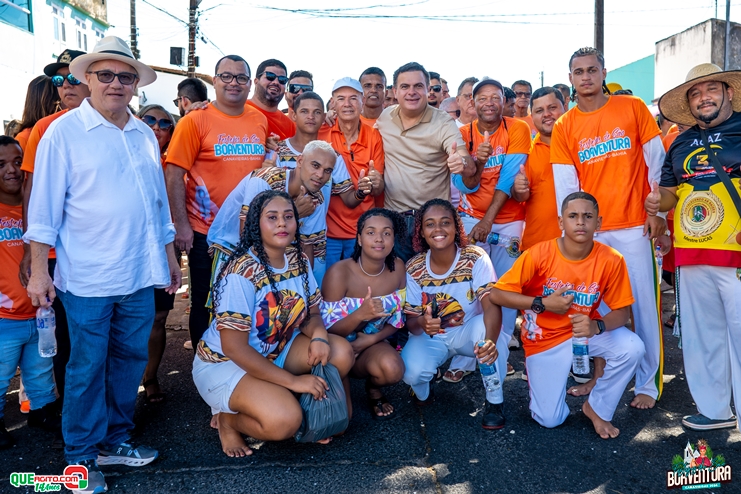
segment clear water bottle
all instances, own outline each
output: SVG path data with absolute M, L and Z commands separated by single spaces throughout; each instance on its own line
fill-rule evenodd
M 37 329 L 39 334 L 38 349 L 41 357 L 52 357 L 56 355 L 57 351 L 57 343 L 55 335 L 56 326 L 55 315 L 55 311 L 50 307 L 40 307 L 37 311 L 36 317 Z
M 496 362 L 490 364 L 486 364 L 480 361 L 479 362 L 479 368 L 484 382 L 486 393 L 494 393 L 495 402 L 500 403 L 503 401 L 503 395 L 501 383 L 496 366 Z M 485 341 L 478 341 L 477 346 L 481 348 L 485 345 Z
M 572 369 L 574 374 L 587 374 L 590 372 L 589 359 L 588 338 L 584 337 L 572 337 L 572 344 L 573 354 Z
M 505 234 L 495 233 L 490 233 L 487 237 L 486 242 L 491 245 L 499 246 L 505 248 L 510 254 L 519 255 L 520 239 L 519 237 L 509 235 Z
M 655 255 L 658 268 L 659 279 L 661 279 L 663 267 L 663 255 L 661 249 L 661 247 L 657 245 L 655 249 Z

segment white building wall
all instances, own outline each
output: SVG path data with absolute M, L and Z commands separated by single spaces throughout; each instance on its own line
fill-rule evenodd
M 140 107 L 151 104 L 158 104 L 174 115 L 179 117 L 178 111 L 173 102 L 177 95 L 177 85 L 187 76 L 157 71 L 157 80 L 153 83 L 138 90 L 138 102 Z M 207 81 L 206 84 L 209 99 L 213 101 L 215 97 L 214 89 Z
M 684 82 L 686 74 L 695 66 L 701 63 L 711 62 L 712 48 L 712 24 L 710 20 L 656 43 L 654 92 L 655 96 L 659 97 L 669 90 Z

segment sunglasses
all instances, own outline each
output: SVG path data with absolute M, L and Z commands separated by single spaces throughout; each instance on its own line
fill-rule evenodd
M 440 85 L 433 85 L 435 86 L 430 86 L 430 90 L 435 92 L 437 93 L 441 92 L 442 88 L 442 86 Z
M 144 123 L 153 128 L 157 124 L 161 130 L 166 130 L 172 127 L 173 123 L 170 119 L 157 119 L 152 115 L 144 115 L 141 119 Z
M 299 92 L 304 91 L 304 92 L 313 90 L 313 86 L 312 85 L 300 84 L 290 84 L 289 83 L 288 88 L 289 93 L 294 94 L 299 94 Z
M 77 79 L 70 73 L 67 76 L 55 75 L 51 78 L 52 82 L 55 87 L 62 87 L 66 79 L 71 85 L 78 85 L 82 82 Z
M 88 72 L 96 75 L 99 82 L 106 84 L 112 83 L 116 77 L 117 77 L 122 85 L 131 85 L 135 82 L 138 77 L 137 74 L 127 72 L 115 73 L 111 71 L 107 70 Z
M 265 71 L 257 75 L 258 78 L 265 74 L 266 79 L 270 82 L 274 81 L 277 77 L 279 84 L 284 85 L 288 82 L 288 77 L 286 76 L 279 76 L 276 74 L 272 72 L 268 71 Z
M 173 100 L 174 105 L 179 108 L 179 104 L 182 99 L 182 97 L 177 97 L 177 98 Z
M 528 98 L 528 100 L 531 96 L 531 93 L 529 92 L 515 92 L 516 97 L 519 98 Z
M 248 75 L 242 74 L 236 75 L 229 73 L 223 73 L 215 75 L 218 77 L 226 84 L 230 84 L 235 78 L 238 85 L 247 85 L 250 79 Z

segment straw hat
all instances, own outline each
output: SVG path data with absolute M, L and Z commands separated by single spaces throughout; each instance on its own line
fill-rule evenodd
M 712 81 L 719 81 L 725 83 L 734 89 L 735 94 L 732 103 L 733 111 L 741 113 L 741 71 L 724 71 L 716 65 L 711 63 L 703 63 L 692 68 L 686 76 L 686 82 L 665 93 L 660 99 L 658 104 L 660 112 L 667 119 L 673 122 L 693 127 L 697 122 L 690 110 L 687 94 L 690 88 L 697 84 Z
M 139 82 L 138 87 L 143 87 L 155 81 L 157 77 L 155 71 L 145 64 L 135 59 L 129 47 L 126 42 L 119 38 L 114 36 L 108 36 L 100 40 L 96 45 L 92 53 L 86 54 L 76 58 L 69 64 L 69 69 L 73 76 L 84 83 L 86 79 L 85 75 L 90 65 L 98 61 L 105 60 L 114 60 L 123 62 L 133 67 L 136 71 L 139 77 Z

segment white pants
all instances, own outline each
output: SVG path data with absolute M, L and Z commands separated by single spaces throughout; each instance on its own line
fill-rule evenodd
M 741 270 L 733 267 L 683 266 L 679 267 L 678 288 L 679 301 L 678 316 L 680 326 L 685 370 L 690 391 L 699 412 L 710 419 L 723 420 L 734 416 L 730 406 L 732 394 L 737 414 L 741 407 Z
M 645 346 L 645 355 L 636 372 L 635 395 L 644 394 L 656 399 L 660 398 L 663 385 L 663 352 L 662 323 L 660 317 L 660 293 L 659 289 L 660 275 L 657 270 L 653 246 L 647 236 L 643 236 L 642 227 L 631 228 L 595 233 L 595 240 L 612 247 L 622 254 L 626 262 L 632 291 L 635 302 L 632 306 L 633 324 L 636 333 L 642 340 Z M 600 310 L 601 314 L 605 311 L 604 306 Z
M 500 336 L 497 342 L 497 347 L 499 354 L 497 361 L 497 366 L 500 376 L 506 376 L 509 353 L 508 344 L 514 331 L 517 314 L 517 310 L 502 307 L 502 326 Z M 498 245 L 492 245 L 485 243 L 476 244 L 490 255 L 497 279 L 511 268 L 519 255 L 519 251 L 514 255 L 509 253 L 505 248 Z M 524 221 L 515 221 L 510 223 L 500 224 L 494 224 L 491 231 L 521 238 L 524 228 Z M 476 360 L 461 356 L 453 358 L 449 369 L 458 369 L 472 371 L 476 368 Z M 480 220 L 467 215 L 460 215 L 467 235 Z
M 478 341 L 484 340 L 486 332 L 482 313 L 469 319 L 464 325 L 453 328 L 446 328 L 444 333 L 435 335 L 431 338 L 426 334 L 414 335 L 410 333 L 409 338 L 402 351 L 401 355 L 405 365 L 404 382 L 410 385 L 419 399 L 424 401 L 429 395 L 429 384 L 436 374 L 437 368 L 452 356 L 461 355 L 469 357 L 475 362 L 474 353 L 474 347 Z
M 589 342 L 589 355 L 606 359 L 604 375 L 598 379 L 588 398 L 589 403 L 597 415 L 604 420 L 611 421 L 616 408 L 626 387 L 633 376 L 644 354 L 644 345 L 640 338 L 624 326 L 591 338 Z M 530 408 L 533 419 L 541 425 L 548 428 L 556 427 L 565 421 L 570 412 L 565 400 L 566 394 L 566 384 L 572 364 L 572 342 L 570 339 L 552 348 L 526 358 L 526 364 L 530 394 Z

